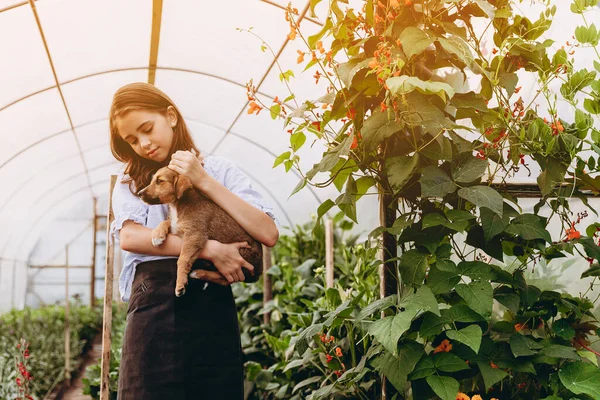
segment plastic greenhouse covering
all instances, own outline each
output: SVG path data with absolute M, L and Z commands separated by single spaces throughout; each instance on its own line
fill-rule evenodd
M 261 40 L 247 32 L 240 32 L 237 28 L 249 29 L 273 48 L 279 65 L 296 73 L 291 83 L 296 97 L 303 100 L 319 98 L 325 91 L 325 82 L 316 85 L 310 71 L 303 73 L 296 60 L 301 43 L 287 40 L 288 25 L 284 18 L 285 1 L 236 0 L 224 1 L 164 0 L 160 15 L 153 15 L 153 2 L 146 0 L 42 0 L 29 2 L 0 0 L 0 183 L 0 311 L 64 300 L 64 267 L 67 257 L 65 245 L 69 244 L 70 292 L 89 298 L 90 268 L 94 246 L 93 239 L 94 215 L 106 217 L 110 176 L 122 168 L 109 150 L 108 111 L 115 90 L 128 82 L 148 81 L 152 46 L 158 46 L 154 84 L 170 96 L 178 106 L 203 154 L 215 154 L 232 160 L 253 180 L 253 184 L 272 204 L 282 228 L 309 222 L 322 202 L 339 194 L 333 185 L 322 190 L 308 187 L 289 197 L 301 177 L 295 172 L 272 167 L 275 158 L 289 147 L 289 137 L 280 120 L 272 120 L 267 110 L 258 115 L 248 115 L 245 83 L 252 79 L 262 97 L 269 99 L 288 96 L 272 53 L 261 51 Z M 365 235 L 378 225 L 379 212 L 377 196 L 366 196 L 358 204 L 359 223 L 354 230 Z M 568 38 L 561 25 L 574 26 L 577 16 L 568 12 L 569 2 L 556 0 L 557 14 L 566 16 L 546 34 L 559 48 Z M 102 293 L 106 229 L 104 219 L 100 218 L 96 246 L 96 294 Z M 302 31 L 308 35 L 320 30 L 328 6 L 325 0 L 316 7 L 316 18 L 307 13 L 301 24 Z M 302 149 L 301 165 L 305 171 L 320 159 L 324 147 L 317 143 Z M 471 76 L 466 83 L 456 76 L 456 90 L 476 90 L 479 82 Z M 536 5 L 525 0 L 520 6 L 526 14 L 537 15 Z M 310 2 L 296 0 L 292 3 L 302 14 L 307 11 Z M 535 182 L 536 170 L 529 176 L 524 172 L 515 182 Z M 524 98 L 536 91 L 533 83 L 523 85 Z M 160 26 L 158 38 L 151 35 L 158 18 Z M 566 277 L 564 281 L 574 292 L 580 289 Z M 581 50 L 578 61 L 586 64 L 585 50 Z M 592 206 L 600 206 L 598 199 L 590 199 Z M 575 204 L 572 211 L 583 209 L 583 205 Z M 600 21 L 600 9 L 593 15 Z M 523 206 L 536 204 L 534 198 Z

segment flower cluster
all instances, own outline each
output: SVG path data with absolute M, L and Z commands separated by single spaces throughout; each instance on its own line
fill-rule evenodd
M 15 400 L 33 400 L 31 394 L 30 383 L 33 379 L 33 376 L 27 368 L 27 362 L 30 356 L 29 349 L 29 343 L 24 339 L 22 337 L 16 347 L 19 351 L 19 355 L 16 360 L 16 365 L 20 376 L 16 377 L 16 383 L 18 387 L 18 396 Z

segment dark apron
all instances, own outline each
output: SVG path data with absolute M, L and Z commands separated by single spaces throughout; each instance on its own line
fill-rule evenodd
M 119 375 L 118 400 L 212 399 L 237 400 L 243 399 L 243 359 L 236 308 L 231 287 L 190 279 L 186 292 L 182 297 L 175 297 L 176 266 L 177 258 L 144 262 L 137 265 L 128 307 Z

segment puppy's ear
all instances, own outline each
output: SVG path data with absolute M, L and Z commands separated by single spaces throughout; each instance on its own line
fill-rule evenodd
M 194 187 L 193 186 L 189 178 L 183 175 L 178 175 L 175 180 L 175 190 L 177 199 L 181 199 L 183 195 L 188 189 L 192 189 Z

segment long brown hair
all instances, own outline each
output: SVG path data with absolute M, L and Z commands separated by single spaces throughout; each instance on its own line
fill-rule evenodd
M 201 154 L 195 145 L 179 110 L 170 98 L 163 92 L 153 85 L 142 82 L 128 84 L 118 89 L 114 95 L 109 114 L 110 146 L 113 156 L 119 161 L 126 163 L 125 172 L 130 178 L 124 179 L 122 183 L 129 183 L 130 192 L 135 193 L 149 184 L 153 174 L 160 168 L 169 164 L 171 155 L 178 150 L 189 150 L 197 156 Z M 174 129 L 174 136 L 172 145 L 167 158 L 162 162 L 157 162 L 140 157 L 125 140 L 119 135 L 116 125 L 116 119 L 134 110 L 141 110 L 157 112 L 167 116 L 167 109 L 170 105 L 174 108 L 177 118 L 177 124 Z

